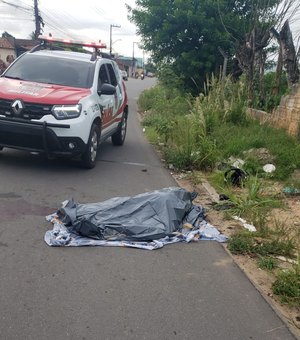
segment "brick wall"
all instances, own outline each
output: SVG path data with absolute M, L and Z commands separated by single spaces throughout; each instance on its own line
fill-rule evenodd
M 293 87 L 289 95 L 282 97 L 280 104 L 272 113 L 266 113 L 266 112 L 253 109 L 248 110 L 249 114 L 264 123 L 266 122 L 275 127 L 282 128 L 286 129 L 289 134 L 294 136 L 298 135 L 299 130 L 300 126 L 300 84 Z

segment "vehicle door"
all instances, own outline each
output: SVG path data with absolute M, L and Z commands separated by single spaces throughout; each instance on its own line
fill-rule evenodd
M 110 132 L 113 128 L 112 123 L 114 111 L 115 103 L 115 95 L 108 95 L 102 94 L 98 92 L 98 96 L 99 104 L 101 109 L 102 117 L 102 128 L 101 137 L 106 137 L 104 136 L 109 135 Z M 98 91 L 100 90 L 101 86 L 101 85 L 106 83 L 109 84 L 111 83 L 106 64 L 103 63 L 100 67 L 99 71 L 98 82 Z
M 107 64 L 109 74 L 111 82 L 112 85 L 116 88 L 116 92 L 114 96 L 114 105 L 113 120 L 113 124 L 114 128 L 117 128 L 119 123 L 120 123 L 122 116 L 123 113 L 122 104 L 124 100 L 124 92 L 122 89 L 122 79 L 116 63 L 112 61 L 110 64 Z

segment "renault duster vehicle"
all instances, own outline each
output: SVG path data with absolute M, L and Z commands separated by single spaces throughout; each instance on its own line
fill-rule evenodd
M 126 89 L 116 63 L 111 59 L 101 56 L 100 48 L 105 48 L 104 44 L 92 44 L 77 43 L 75 44 L 94 48 L 94 52 L 90 53 L 81 48 L 81 52 L 63 50 L 63 40 L 41 37 L 41 43 L 29 52 L 22 54 L 0 77 L 0 150 L 5 147 L 44 153 L 50 156 L 80 157 L 82 163 L 87 169 L 95 166 L 98 147 L 100 142 L 111 136 L 113 145 L 122 145 L 125 139 L 127 126 L 128 109 Z M 59 43 L 59 47 L 55 47 L 54 42 Z

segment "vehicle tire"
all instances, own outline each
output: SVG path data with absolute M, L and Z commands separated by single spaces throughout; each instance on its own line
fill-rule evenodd
M 82 155 L 82 159 L 81 163 L 84 168 L 91 169 L 95 167 L 97 159 L 97 153 L 99 144 L 100 136 L 101 131 L 100 131 L 99 127 L 95 124 L 93 124 L 91 128 L 90 134 L 87 146 L 85 151 Z
M 1 147 L 0 145 L 0 151 L 4 150 L 3 149 L 2 145 Z
M 127 128 L 127 114 L 124 112 L 119 126 L 117 131 L 112 135 L 112 143 L 115 145 L 119 146 L 123 145 L 125 140 Z

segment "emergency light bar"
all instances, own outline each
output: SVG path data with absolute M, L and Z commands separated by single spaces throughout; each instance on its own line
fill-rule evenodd
M 78 41 L 67 39 L 62 39 L 54 38 L 50 36 L 40 36 L 37 38 L 43 42 L 56 42 L 65 44 L 76 45 L 82 46 L 95 48 L 97 49 L 101 48 L 105 48 L 107 47 L 105 43 L 101 43 L 101 41 L 97 42 L 99 43 L 93 42 L 86 42 Z

